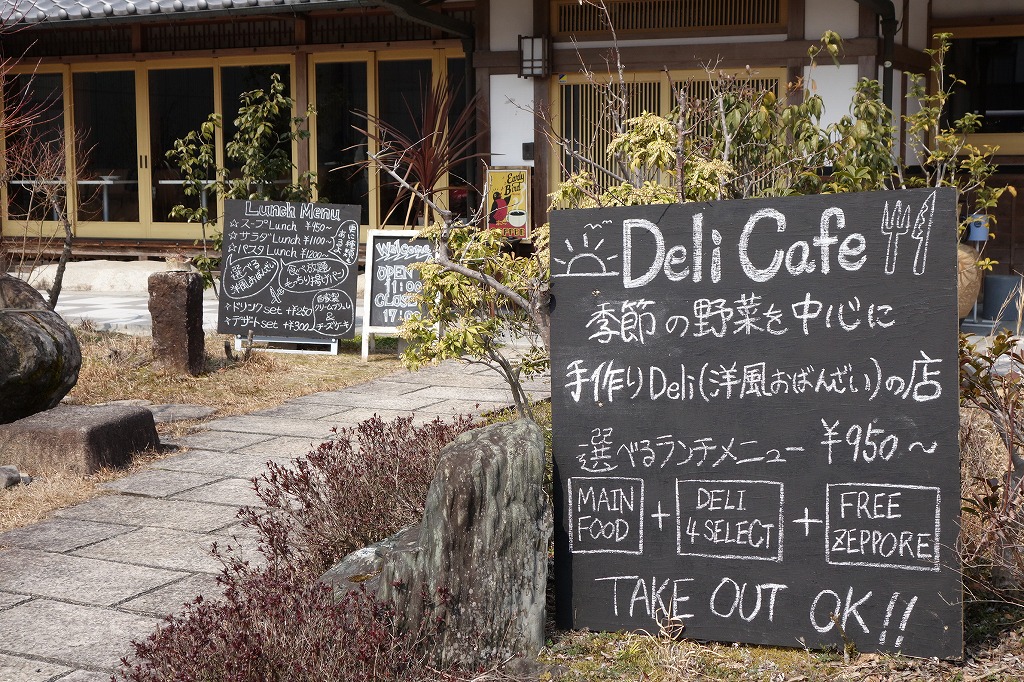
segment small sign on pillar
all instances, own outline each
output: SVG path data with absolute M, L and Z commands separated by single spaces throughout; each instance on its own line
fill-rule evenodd
M 487 224 L 489 229 L 500 229 L 505 237 L 511 239 L 526 239 L 530 238 L 531 216 L 530 167 L 500 167 L 488 169 L 486 175 L 486 193 L 488 205 L 488 215 Z

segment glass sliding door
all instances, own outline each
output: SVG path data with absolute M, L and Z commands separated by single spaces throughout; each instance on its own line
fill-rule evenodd
M 237 128 L 234 122 L 239 115 L 239 110 L 243 105 L 240 99 L 242 94 L 258 90 L 269 92 L 274 74 L 278 75 L 285 87 L 284 95 L 288 96 L 290 92 L 290 67 L 286 64 L 252 65 L 222 67 L 220 71 L 221 79 L 221 103 L 223 115 L 224 164 L 231 172 L 232 177 L 236 177 L 242 163 L 228 157 L 226 147 L 236 134 Z M 282 150 L 290 161 L 292 153 L 291 142 L 283 142 L 283 137 L 288 131 L 290 117 L 303 115 L 305 112 L 283 112 L 275 127 L 274 133 L 278 141 L 277 147 Z M 251 191 L 277 199 L 282 198 L 280 194 L 282 189 L 292 181 L 291 171 L 287 170 L 274 180 L 274 187 L 251 188 Z
M 139 222 L 139 191 L 135 85 L 135 71 L 73 73 L 74 115 L 77 150 L 76 158 L 77 216 L 80 221 Z
M 448 187 L 448 209 L 457 215 L 467 218 L 472 214 L 479 200 L 474 188 L 475 182 L 475 169 L 479 163 L 476 158 L 468 158 L 478 151 L 475 147 L 464 149 L 462 155 L 463 161 L 449 168 Z M 448 123 L 452 136 L 461 131 L 463 136 L 452 141 L 459 147 L 476 132 L 475 123 L 471 122 L 467 129 L 459 130 L 459 120 L 465 115 L 469 98 L 467 80 L 466 60 L 462 58 L 448 58 L 447 63 L 447 81 L 449 85 L 453 104 Z
M 357 131 L 353 126 L 365 129 L 367 122 L 353 111 L 367 111 L 367 62 L 322 63 L 315 65 L 316 93 L 316 131 L 317 187 L 320 200 L 338 204 L 352 204 L 361 206 L 361 224 L 369 224 L 368 172 L 366 168 L 352 168 L 351 164 L 366 159 L 366 137 Z
M 413 59 L 407 60 L 382 61 L 378 62 L 378 114 L 380 119 L 401 131 L 403 135 L 412 140 L 419 140 L 422 135 L 422 100 L 432 86 L 432 63 L 430 59 Z M 381 223 L 387 225 L 418 225 L 423 211 L 422 203 L 415 200 L 409 192 L 403 189 L 385 173 L 379 173 Z
M 182 204 L 193 208 L 208 205 L 211 220 L 216 218 L 216 202 L 212 196 L 189 197 L 184 194 L 182 177 L 177 167 L 165 156 L 176 140 L 199 128 L 214 110 L 214 80 L 212 67 L 150 70 L 148 75 L 150 142 L 148 165 L 152 180 L 153 206 L 151 219 L 155 222 L 166 222 L 174 220 L 168 216 L 175 205 Z
M 64 126 L 64 76 L 58 72 L 11 75 L 4 83 L 5 116 L 10 119 L 21 118 L 26 124 L 16 126 L 6 137 L 6 159 L 8 178 L 8 217 L 13 221 L 25 223 L 59 219 L 67 209 L 67 154 Z

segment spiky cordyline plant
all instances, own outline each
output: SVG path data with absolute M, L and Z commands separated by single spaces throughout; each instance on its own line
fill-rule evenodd
M 369 123 L 365 129 L 358 128 L 376 147 L 372 157 L 353 165 L 360 167 L 377 167 L 401 178 L 403 182 L 386 182 L 400 188 L 395 204 L 388 209 L 388 217 L 398 208 L 404 190 L 403 183 L 412 187 L 414 198 L 418 193 L 428 200 L 419 202 L 423 226 L 439 216 L 433 216 L 430 203 L 435 202 L 439 194 L 454 187 L 452 180 L 461 166 L 483 155 L 474 151 L 483 133 L 473 129 L 479 96 L 475 95 L 466 103 L 457 102 L 459 89 L 448 77 L 437 79 L 431 87 L 421 83 L 418 105 L 405 100 L 410 125 L 405 126 L 364 111 L 354 112 Z M 412 205 L 404 217 L 408 224 L 411 217 Z M 471 185 L 470 178 L 459 178 L 466 185 Z

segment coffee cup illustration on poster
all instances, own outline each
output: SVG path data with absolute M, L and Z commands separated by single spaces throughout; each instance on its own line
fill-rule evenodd
M 500 229 L 505 237 L 512 239 L 525 239 L 529 237 L 530 227 L 530 167 L 498 167 L 487 170 L 486 195 L 488 199 L 488 214 L 487 223 L 489 229 Z

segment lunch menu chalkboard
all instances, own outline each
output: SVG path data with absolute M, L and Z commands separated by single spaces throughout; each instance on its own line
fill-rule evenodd
M 954 190 L 917 190 L 621 208 L 556 211 L 551 216 L 553 436 L 555 467 L 557 617 L 561 627 L 653 630 L 671 620 L 694 639 L 842 649 L 845 637 L 859 649 L 951 658 L 962 656 L 962 586 L 957 546 L 960 494 Z
M 359 206 L 244 200 L 225 200 L 218 332 L 243 335 L 251 331 L 257 336 L 304 339 L 349 338 L 354 336 L 356 313 L 357 262 L 359 249 Z

